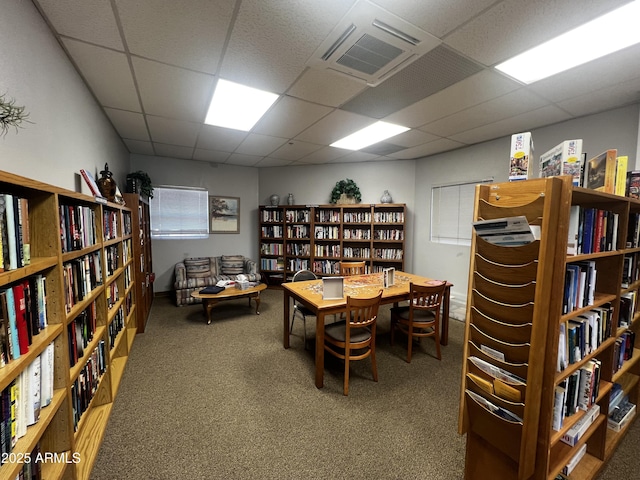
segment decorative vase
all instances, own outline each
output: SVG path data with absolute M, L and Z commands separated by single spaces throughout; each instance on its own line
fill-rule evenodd
M 357 202 L 356 201 L 355 197 L 347 195 L 346 193 L 341 193 L 339 198 L 336 203 L 339 204 L 354 204 Z
M 290 205 L 294 205 L 295 201 L 294 196 L 292 193 L 289 193 L 287 199 L 287 204 Z
M 97 180 L 98 189 L 101 193 L 107 200 L 112 202 L 115 201 L 115 197 L 117 186 L 115 181 L 112 176 L 112 172 L 109 171 L 108 167 L 108 163 L 105 163 L 105 169 L 99 173 L 103 176 Z
M 270 197 L 270 202 L 272 206 L 278 206 L 279 204 L 280 199 L 279 195 L 275 194 L 272 194 Z
M 392 203 L 392 198 L 388 190 L 384 190 L 384 192 L 380 200 L 382 204 Z

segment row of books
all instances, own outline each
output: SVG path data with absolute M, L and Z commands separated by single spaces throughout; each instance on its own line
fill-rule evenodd
M 120 307 L 109 324 L 108 328 L 109 340 L 110 349 L 113 349 L 115 345 L 115 341 L 119 333 L 124 329 L 125 323 L 125 317 L 124 310 L 122 306 Z
M 118 268 L 118 257 L 119 259 L 118 250 L 118 245 L 111 245 L 106 247 L 105 248 L 105 265 L 107 276 L 112 276 Z
M 632 359 L 635 345 L 635 332 L 631 330 L 626 330 L 622 335 L 617 338 L 614 345 L 613 364 L 613 373 L 617 372 L 627 360 Z
M 87 206 L 77 205 L 67 205 L 61 204 L 59 207 L 61 244 L 63 253 L 80 250 L 96 244 L 96 228 L 95 211 L 91 208 Z
M 274 225 L 272 226 L 262 226 L 261 229 L 262 238 L 283 238 L 283 227 L 278 225 Z
M 398 261 L 402 260 L 403 254 L 403 249 L 387 248 L 375 248 L 373 257 L 377 259 L 394 260 L 398 260 Z
M 104 241 L 118 238 L 118 212 L 104 209 L 103 214 Z
M 0 271 L 11 270 L 23 267 L 30 264 L 31 255 L 30 248 L 30 240 L 29 217 L 28 212 L 29 208 L 27 199 L 9 194 L 0 194 L 0 237 L 2 241 L 0 243 Z
M 48 325 L 46 305 L 46 280 L 43 275 L 39 274 L 27 278 L 11 286 L 0 290 L 0 367 L 1 367 L 27 353 L 32 342 L 33 337 Z
M 612 305 L 608 304 L 601 307 L 595 308 L 565 322 L 560 324 L 558 356 L 558 371 L 562 371 L 569 365 L 579 362 L 584 358 L 597 350 L 604 340 L 610 337 L 612 329 L 613 310 Z
M 105 344 L 104 340 L 100 340 L 96 348 L 91 354 L 74 382 L 71 386 L 71 393 L 73 414 L 74 426 L 74 430 L 77 431 L 82 415 L 87 409 L 97 389 L 100 379 L 106 368 L 106 357 Z
M 309 238 L 310 232 L 309 226 L 305 225 L 291 225 L 287 227 L 287 238 Z
M 619 214 L 609 211 L 577 205 L 572 205 L 570 212 L 569 231 L 568 235 L 567 252 L 568 255 L 588 254 L 616 250 L 618 243 L 618 224 Z
M 352 229 L 345 228 L 343 231 L 343 238 L 346 240 L 367 240 L 371 239 L 371 229 L 366 229 L 350 228 Z
M 367 247 L 368 248 L 358 247 L 344 247 L 343 254 L 345 258 L 369 258 L 371 253 L 371 249 Z
M 389 240 L 400 241 L 404 239 L 404 230 L 400 229 L 383 229 L 374 229 L 374 240 Z
M 286 250 L 288 255 L 305 256 L 310 256 L 311 247 L 309 243 L 287 243 Z M 270 254 L 277 254 L 281 253 L 282 249 L 282 245 L 279 245 L 280 248 L 274 249 L 275 253 Z
M 571 263 L 566 265 L 564 290 L 563 301 L 563 314 L 585 307 L 594 303 L 595 289 L 597 272 L 595 260 Z
M 39 421 L 41 408 L 47 407 L 51 402 L 53 398 L 54 370 L 54 346 L 52 342 L 0 393 L 0 443 L 1 453 L 5 454 L 11 452 L 17 441 L 27 433 L 27 427 Z
M 564 419 L 573 415 L 579 410 L 588 411 L 596 401 L 599 391 L 601 371 L 601 362 L 597 359 L 591 359 L 568 377 L 555 388 L 552 429 L 556 431 L 560 431 L 564 424 Z
M 310 211 L 305 209 L 301 210 L 287 210 L 285 216 L 287 222 L 297 222 L 310 223 Z
M 64 263 L 63 266 L 63 276 L 66 310 L 68 314 L 75 304 L 83 300 L 93 289 L 102 284 L 101 254 L 99 250 Z
M 626 327 L 630 326 L 633 321 L 636 309 L 636 303 L 637 291 L 636 290 L 628 292 L 621 295 L 620 300 L 620 308 L 619 319 L 618 323 L 620 327 Z
M 315 226 L 314 237 L 317 239 L 325 239 L 340 240 L 340 226 Z
M 261 245 L 261 254 L 268 255 L 283 255 L 283 245 L 280 243 L 266 243 Z M 293 244 L 294 246 L 299 244 Z M 287 253 L 293 253 L 288 251 Z M 289 247 L 291 244 L 286 246 Z
M 640 247 L 640 213 L 629 212 L 629 223 L 627 233 L 626 248 L 636 248 Z M 636 198 L 640 198 L 640 191 L 638 197 Z
M 640 280 L 640 256 L 637 254 L 625 254 L 623 264 L 622 281 L 621 288 L 628 288 L 632 284 Z
M 93 338 L 96 330 L 97 320 L 97 313 L 95 299 L 91 304 L 76 317 L 73 321 L 68 324 L 67 328 L 70 366 L 74 366 L 84 356 L 84 350 L 89 344 Z
M 113 308 L 120 298 L 119 295 L 119 291 L 118 286 L 116 282 L 112 282 L 105 290 L 106 299 L 107 301 L 107 305 L 109 309 Z

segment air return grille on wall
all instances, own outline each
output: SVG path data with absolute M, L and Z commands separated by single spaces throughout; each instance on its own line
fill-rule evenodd
M 376 85 L 408 65 L 424 54 L 440 44 L 440 40 L 415 26 L 365 0 L 360 0 L 345 16 L 313 54 L 307 65 L 314 68 L 331 69 L 361 80 L 371 86 Z

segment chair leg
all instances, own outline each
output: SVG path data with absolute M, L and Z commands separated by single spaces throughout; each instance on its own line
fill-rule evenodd
M 412 333 L 413 333 L 412 327 L 409 327 L 407 334 L 408 342 L 407 357 L 406 361 L 407 363 L 411 363 L 412 355 L 413 337 Z
M 395 322 L 392 317 L 390 325 L 390 345 L 393 346 L 394 344 L 394 335 L 396 326 Z
M 378 374 L 376 358 L 375 343 L 375 342 L 371 344 L 371 360 L 372 364 L 373 378 L 375 382 L 378 382 Z
M 306 317 L 303 313 L 302 317 L 303 319 L 303 333 L 304 349 L 308 348 L 307 347 L 306 338 Z
M 348 396 L 349 386 L 349 360 L 350 352 L 347 346 L 345 349 L 345 354 L 344 367 L 345 365 L 344 374 L 343 395 Z
M 436 343 L 436 348 L 437 356 L 438 360 L 441 360 L 441 356 L 440 339 L 439 330 L 437 324 L 437 320 L 439 319 L 436 319 L 436 323 L 434 329 L 435 333 L 433 337 Z

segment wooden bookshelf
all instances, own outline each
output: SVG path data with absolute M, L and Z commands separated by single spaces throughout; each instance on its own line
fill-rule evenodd
M 543 479 L 553 480 L 573 458 L 581 446 L 586 445 L 586 453 L 570 474 L 571 479 L 594 479 L 623 439 L 630 423 L 616 433 L 607 427 L 609 404 L 615 383 L 619 383 L 631 402 L 637 404 L 640 386 L 640 356 L 636 352 L 616 370 L 614 353 L 627 328 L 638 332 L 638 316 L 632 312 L 629 326 L 622 326 L 620 317 L 621 295 L 640 289 L 640 274 L 621 287 L 624 256 L 638 251 L 638 246 L 626 246 L 630 212 L 640 212 L 640 201 L 572 186 L 570 176 L 477 186 L 474 220 L 526 215 L 530 224 L 540 226 L 540 238 L 531 244 L 518 247 L 499 247 L 488 244 L 473 235 L 459 422 L 459 433 L 467 433 L 465 478 Z M 573 447 L 560 439 L 588 413 L 580 409 L 565 418 L 558 431 L 553 428 L 556 388 L 568 385 L 569 378 L 593 362 L 600 365 L 599 390 L 592 396 L 600 411 Z M 559 366 L 561 332 L 595 308 L 602 308 L 600 319 L 612 311 L 610 328 L 606 329 L 606 322 L 596 323 L 602 338 L 563 367 Z M 570 216 L 577 208 L 601 210 L 615 228 L 606 229 L 607 221 L 600 222 L 602 233 L 601 251 L 567 255 Z M 499 395 L 492 395 L 474 385 L 473 374 L 482 376 L 471 359 L 475 356 L 524 379 L 521 402 L 509 402 Z M 568 309 L 565 305 L 567 272 L 581 267 L 596 269 L 593 296 Z M 469 390 L 520 416 L 522 421 L 509 421 L 487 410 L 470 396 Z M 505 353 L 505 363 L 489 355 L 480 346 L 491 346 Z M 528 282 L 535 282 L 531 298 L 521 295 Z M 524 350 L 527 354 L 514 361 L 514 352 Z M 580 234 L 593 231 L 585 226 Z M 485 380 L 494 381 L 490 375 L 484 375 Z
M 260 245 L 259 249 L 260 269 L 267 283 L 274 285 L 291 278 L 296 271 L 304 269 L 312 270 L 319 275 L 339 275 L 339 261 L 365 261 L 367 272 L 377 272 L 390 266 L 402 271 L 404 264 L 404 250 L 406 230 L 406 206 L 402 204 L 350 204 L 346 205 L 330 204 L 326 205 L 312 205 L 260 206 L 259 211 Z
M 24 463 L 10 460 L 33 455 L 33 449 L 38 446 L 41 455 L 52 454 L 40 466 L 43 478 L 52 479 L 72 478 L 85 480 L 89 477 L 105 431 L 109 415 L 136 331 L 136 298 L 133 283 L 126 272 L 133 269 L 132 234 L 124 232 L 123 226 L 131 221 L 131 210 L 118 204 L 97 202 L 95 198 L 8 173 L 0 172 L 0 192 L 28 199 L 28 220 L 30 229 L 31 264 L 0 273 L 0 289 L 6 289 L 34 276 L 45 276 L 47 326 L 34 337 L 28 351 L 0 368 L 0 389 L 6 389 L 52 344 L 54 353 L 53 398 L 49 405 L 41 408 L 39 420 L 27 428 L 26 434 L 17 440 L 8 461 L 0 467 L 0 479 L 15 479 Z M 64 220 L 63 211 L 78 211 L 83 217 L 82 235 L 84 244 L 68 248 L 64 238 L 72 233 Z M 91 270 L 81 270 L 87 279 L 84 294 L 69 304 L 69 271 L 80 263 Z M 86 398 L 81 416 L 78 407 L 77 386 L 89 381 L 87 375 L 89 371 L 102 372 L 93 377 L 95 391 Z

